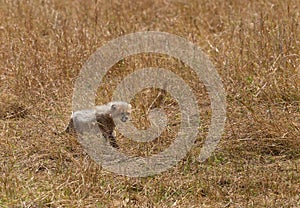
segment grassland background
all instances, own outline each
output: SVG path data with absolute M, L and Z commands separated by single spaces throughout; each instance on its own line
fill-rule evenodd
M 86 1 L 32 0 L 10 1 L 0 0 L 0 170 L 0 207 L 276 207 L 300 207 L 300 112 L 299 108 L 300 62 L 300 7 L 300 2 L 296 0 L 244 1 L 235 0 L 171 1 L 167 0 L 135 1 Z M 54 135 L 54 131 L 60 131 L 65 127 L 71 113 L 73 86 L 81 67 L 93 52 L 108 41 L 128 33 L 151 30 L 167 32 L 181 36 L 198 45 L 209 56 L 222 78 L 227 95 L 227 120 L 224 135 L 214 155 L 204 163 L 198 163 L 196 159 L 206 134 L 210 118 L 209 101 L 205 88 L 199 83 L 189 68 L 177 60 L 162 55 L 144 54 L 129 57 L 116 64 L 108 73 L 99 89 L 97 103 L 101 104 L 110 100 L 112 90 L 125 75 L 141 67 L 156 66 L 169 69 L 182 76 L 195 92 L 203 121 L 195 145 L 189 154 L 176 167 L 156 176 L 144 178 L 128 178 L 107 172 L 89 158 L 75 138 L 69 135 Z M 160 151 L 172 142 L 178 123 L 178 106 L 169 95 L 163 95 L 156 104 L 165 108 L 171 119 L 167 129 L 157 141 L 142 145 L 118 136 L 122 151 L 134 155 L 146 156 Z M 160 92 L 150 88 L 138 94 L 132 103 L 136 109 L 132 119 L 138 127 L 145 128 L 149 124 L 146 118 L 147 109 Z

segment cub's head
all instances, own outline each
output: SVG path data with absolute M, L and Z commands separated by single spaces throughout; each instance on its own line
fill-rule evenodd
M 129 118 L 129 116 L 131 112 L 132 106 L 129 104 L 128 103 L 119 101 L 120 102 L 113 102 L 109 103 L 110 109 L 110 113 L 111 117 L 118 120 L 119 118 L 122 122 L 126 122 Z

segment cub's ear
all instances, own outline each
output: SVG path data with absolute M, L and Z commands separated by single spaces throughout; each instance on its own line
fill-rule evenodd
M 128 104 L 128 109 L 127 110 L 130 114 L 132 111 L 132 105 L 130 104 Z
M 113 104 L 111 107 L 112 110 L 116 110 L 117 108 L 116 104 Z

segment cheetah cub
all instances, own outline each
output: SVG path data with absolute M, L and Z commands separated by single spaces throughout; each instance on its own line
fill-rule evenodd
M 68 125 L 64 132 L 69 133 L 75 133 L 74 119 L 76 122 L 76 124 L 87 124 L 93 121 L 94 116 L 96 116 L 96 120 L 101 132 L 105 139 L 109 140 L 110 144 L 115 148 L 120 148 L 116 142 L 116 136 L 115 129 L 116 125 L 114 120 L 118 121 L 125 122 L 129 119 L 129 114 L 130 116 L 132 106 L 126 102 L 118 101 L 116 102 L 111 102 L 104 105 L 96 106 L 90 109 L 86 109 L 74 112 L 73 112 Z

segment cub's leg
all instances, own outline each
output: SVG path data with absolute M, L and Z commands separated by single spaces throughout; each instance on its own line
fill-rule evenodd
M 105 130 L 107 131 L 103 131 L 102 133 L 104 137 L 106 140 L 107 141 L 109 142 L 112 147 L 119 149 L 119 147 L 116 140 L 116 132 L 113 130 Z
M 111 146 L 115 148 L 119 149 L 119 147 L 116 140 L 116 133 L 113 129 L 113 131 L 109 136 L 108 138 Z
M 96 118 L 100 129 L 105 139 L 109 141 L 110 145 L 115 148 L 119 148 L 119 146 L 117 145 L 115 129 L 115 124 L 113 120 L 109 114 L 99 114 L 101 115 L 97 115 Z

